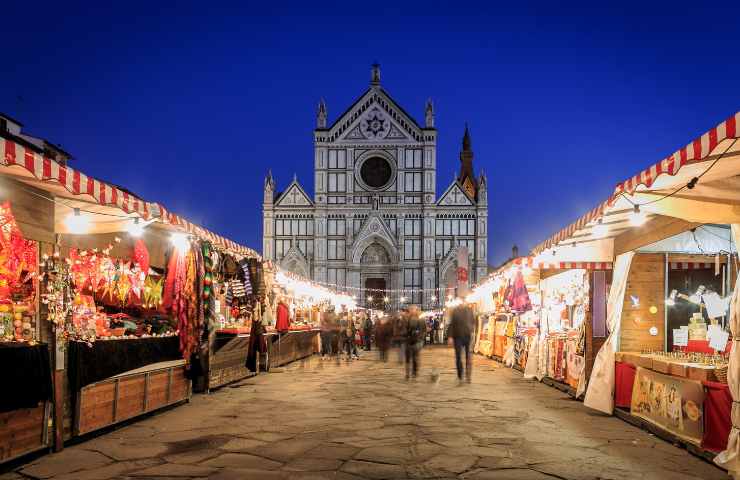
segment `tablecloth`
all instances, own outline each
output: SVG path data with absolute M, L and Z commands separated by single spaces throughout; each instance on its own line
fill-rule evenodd
M 39 402 L 49 400 L 52 394 L 52 383 L 49 350 L 47 344 L 39 344 L 32 346 L 24 343 L 6 342 L 0 342 L 0 366 L 2 366 L 3 377 L 2 394 L 0 394 L 0 412 L 7 412 L 24 408 L 33 408 L 38 406 Z
M 617 361 L 615 364 L 615 407 L 627 408 L 631 408 L 631 403 L 634 380 L 636 373 L 636 367 L 631 364 Z
M 731 426 L 731 414 L 732 398 L 727 384 L 712 382 L 702 382 L 705 390 L 704 411 L 704 435 L 702 441 L 702 447 L 707 450 L 718 452 L 725 450 Z

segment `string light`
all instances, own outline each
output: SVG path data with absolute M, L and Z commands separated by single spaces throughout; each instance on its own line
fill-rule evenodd
M 175 232 L 170 236 L 170 240 L 172 244 L 180 253 L 184 253 L 188 251 L 190 247 L 188 235 L 180 232 Z
M 383 303 L 389 303 L 390 300 L 389 297 L 385 296 L 387 297 L 384 297 L 383 301 L 385 302 Z
M 608 234 L 609 228 L 608 226 L 603 223 L 603 218 L 599 218 L 597 223 L 598 224 L 593 227 L 593 232 L 594 236 L 599 237 L 604 237 Z
M 403 303 L 405 303 L 407 299 L 405 298 L 407 297 L 401 296 L 400 298 L 400 302 Z
M 645 223 L 646 219 L 646 215 L 641 211 L 639 205 L 635 204 L 633 210 L 632 214 L 630 218 L 630 225 L 637 227 L 641 226 Z
M 70 233 L 75 234 L 83 234 L 87 233 L 90 229 L 90 218 L 86 215 L 82 215 L 79 208 L 74 208 L 73 213 L 67 216 L 64 222 L 66 227 Z
M 140 220 L 137 216 L 132 222 L 128 224 L 127 229 L 128 233 L 132 236 L 137 238 L 143 236 L 144 226 L 140 222 Z

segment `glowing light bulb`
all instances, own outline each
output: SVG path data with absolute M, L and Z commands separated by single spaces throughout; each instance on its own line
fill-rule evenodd
M 75 208 L 72 214 L 67 216 L 64 221 L 66 227 L 70 233 L 75 234 L 83 234 L 88 232 L 90 228 L 90 220 L 89 216 L 81 214 L 80 209 Z
M 604 237 L 608 234 L 609 228 L 607 225 L 603 224 L 603 219 L 599 218 L 597 225 L 594 226 L 592 230 L 595 237 Z
M 134 237 L 142 237 L 144 230 L 144 225 L 140 223 L 140 219 L 138 218 L 134 218 L 133 222 L 129 223 L 127 227 L 128 234 Z
M 367 299 L 368 302 L 372 302 L 373 301 L 373 297 L 372 296 L 368 296 Z
M 184 253 L 188 251 L 190 247 L 188 235 L 186 234 L 178 232 L 171 235 L 170 240 L 173 245 L 179 252 Z
M 646 219 L 646 215 L 640 211 L 639 205 L 634 205 L 634 209 L 632 214 L 630 218 L 630 225 L 637 227 L 641 226 L 645 223 Z
M 437 298 L 434 294 L 433 296 L 432 294 L 431 299 L 433 302 L 438 300 L 437 299 Z
M 383 300 L 384 300 L 385 303 L 389 303 L 389 299 L 390 301 L 389 297 L 385 296 Z

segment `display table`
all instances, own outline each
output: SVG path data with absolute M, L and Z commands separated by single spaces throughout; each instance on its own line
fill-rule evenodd
M 299 330 L 292 330 L 282 333 L 273 332 L 265 333 L 267 348 L 267 368 L 278 367 L 309 356 L 319 352 L 319 336 L 320 330 L 316 329 L 307 330 L 303 329 Z
M 48 420 L 50 400 L 53 393 L 48 348 L 46 344 L 32 346 L 22 343 L 0 342 L 0 363 L 3 367 L 4 375 L 4 385 L 0 399 L 0 464 L 23 455 L 43 449 L 48 447 Z
M 235 329 L 223 329 L 217 331 L 210 353 L 208 372 L 208 389 L 214 389 L 222 386 L 257 374 L 257 372 L 250 372 L 245 366 L 250 336 L 246 328 L 239 328 Z
M 671 361 L 662 357 L 629 352 L 617 352 L 615 366 L 615 407 L 628 408 L 632 416 L 642 419 L 689 443 L 709 452 L 716 453 L 725 449 L 731 425 L 731 415 L 732 399 L 727 384 L 705 379 L 715 378 L 714 367 Z M 657 408 L 655 390 L 666 392 L 661 398 L 667 403 Z M 680 421 L 671 419 L 671 411 L 681 416 Z M 677 399 L 673 408 L 670 404 L 673 398 Z
M 185 362 L 180 357 L 178 336 L 112 340 L 98 340 L 92 346 L 79 342 L 69 342 L 69 382 L 74 401 L 74 435 L 81 435 L 189 399 L 191 391 L 191 381 L 186 377 Z

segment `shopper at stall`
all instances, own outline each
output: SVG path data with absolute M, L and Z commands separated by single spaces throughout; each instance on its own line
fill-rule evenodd
M 373 323 L 371 317 L 368 313 L 363 313 L 362 316 L 363 319 L 362 326 L 364 348 L 367 352 L 371 350 L 371 339 L 373 328 Z
M 438 343 L 440 341 L 439 338 L 440 323 L 438 318 L 435 316 L 432 320 L 432 324 L 431 343 L 434 344 Z
M 342 350 L 345 352 L 347 361 L 351 361 L 354 345 L 354 341 L 356 329 L 353 321 L 349 319 L 347 315 L 343 314 L 339 322 L 341 339 Z
M 464 350 L 465 358 L 465 366 L 464 370 L 465 376 L 465 380 L 470 384 L 472 371 L 471 370 L 472 364 L 470 342 L 474 327 L 474 316 L 471 308 L 467 305 L 461 304 L 454 308 L 451 315 L 448 335 L 454 341 L 455 356 L 457 373 L 459 382 L 463 382 L 463 365 L 461 356 Z
M 423 347 L 426 335 L 427 326 L 425 321 L 419 317 L 419 310 L 417 306 L 413 305 L 408 308 L 406 315 L 407 321 L 407 328 L 405 337 L 406 349 L 405 364 L 406 362 L 406 373 L 405 377 L 408 381 L 409 377 L 416 378 L 419 370 L 419 364 L 420 352 Z
M 330 306 L 327 310 L 321 317 L 320 328 L 321 349 L 322 359 L 325 359 L 335 353 L 333 347 L 334 337 L 337 319 L 334 311 L 334 307 Z

